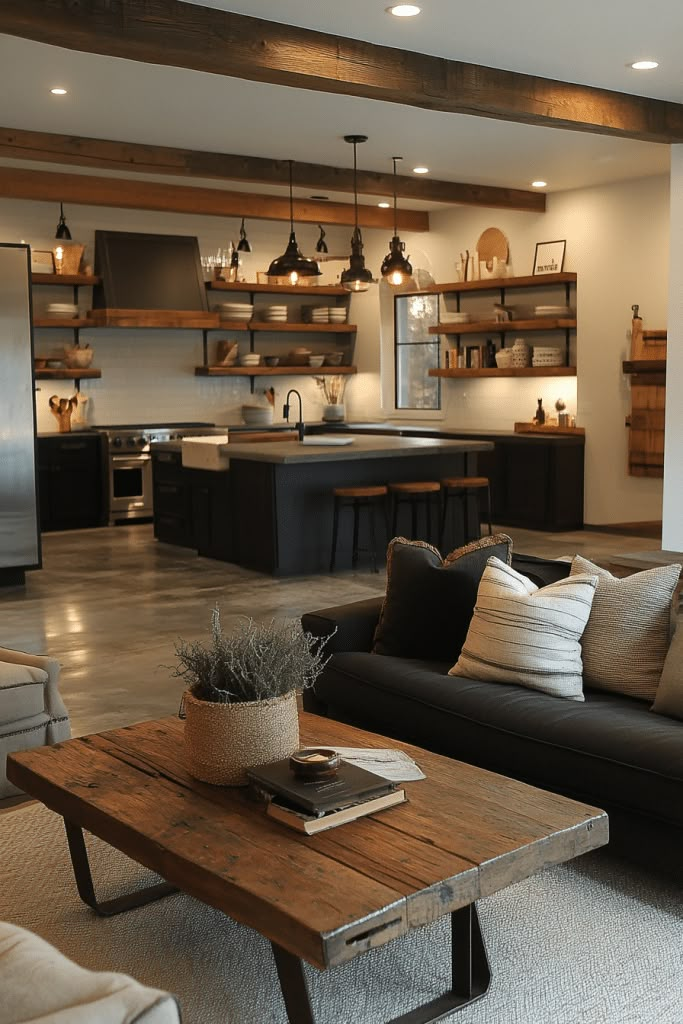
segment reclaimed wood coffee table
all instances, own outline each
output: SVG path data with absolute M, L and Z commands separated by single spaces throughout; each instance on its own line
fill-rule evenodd
M 116 914 L 179 890 L 252 927 L 270 940 L 290 1024 L 313 1024 L 313 1015 L 301 960 L 325 970 L 448 914 L 451 919 L 452 986 L 445 994 L 396 1018 L 393 1024 L 428 1024 L 485 995 L 491 977 L 474 901 L 542 870 L 605 844 L 609 838 L 605 812 L 466 764 L 310 714 L 302 714 L 302 745 L 402 747 L 419 763 L 428 779 L 405 784 L 409 802 L 308 838 L 267 817 L 245 789 L 216 787 L 193 780 L 183 768 L 182 723 L 169 717 L 8 756 L 8 775 L 12 782 L 63 816 L 79 895 L 97 914 Z M 96 897 L 83 836 L 84 828 L 166 879 L 163 883 L 102 903 Z

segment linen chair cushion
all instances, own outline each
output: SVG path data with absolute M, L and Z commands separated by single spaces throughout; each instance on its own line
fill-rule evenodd
M 47 672 L 39 668 L 0 661 L 0 722 L 4 724 L 41 714 L 45 709 L 45 685 L 48 679 Z
M 175 998 L 167 993 L 146 987 L 124 974 L 89 971 L 75 964 L 43 939 L 15 925 L 0 921 L 0 987 L 2 1002 L 1 1020 L 6 1024 L 92 1024 L 180 1024 L 180 1014 Z

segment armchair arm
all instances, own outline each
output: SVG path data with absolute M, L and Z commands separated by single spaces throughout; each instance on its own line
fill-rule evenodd
M 374 635 L 384 598 L 380 596 L 364 600 L 307 613 L 302 616 L 303 629 L 322 639 L 337 631 L 331 638 L 325 648 L 326 655 L 350 651 L 371 651 Z
M 46 656 L 36 655 L 0 647 L 0 660 L 11 664 L 24 665 L 40 669 L 46 672 L 48 677 L 45 687 L 45 708 L 51 719 L 68 719 L 68 713 L 60 694 L 58 687 L 61 666 L 57 660 Z

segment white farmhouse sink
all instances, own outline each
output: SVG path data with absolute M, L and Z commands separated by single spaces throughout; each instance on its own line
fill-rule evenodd
M 355 439 L 354 437 L 333 435 L 313 435 L 305 436 L 301 443 L 305 445 L 318 446 L 318 445 L 333 446 L 342 446 L 351 444 Z

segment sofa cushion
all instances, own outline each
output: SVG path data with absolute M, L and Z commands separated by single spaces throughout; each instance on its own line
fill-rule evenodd
M 0 661 L 0 722 L 6 723 L 13 722 L 43 713 L 45 709 L 45 687 L 48 677 L 44 670 L 29 666 Z
M 421 541 L 411 541 L 401 537 L 395 538 L 389 544 L 387 558 L 387 589 L 375 635 L 373 651 L 377 654 L 454 661 L 460 653 L 474 608 L 478 586 L 489 555 L 495 555 L 509 564 L 513 543 L 506 534 L 490 536 L 452 551 L 444 560 L 436 548 Z
M 598 577 L 596 594 L 582 641 L 585 685 L 651 701 L 655 698 L 670 641 L 672 597 L 680 576 L 681 566 L 675 564 L 638 572 L 621 579 L 613 576 L 610 572 L 577 555 L 572 561 L 571 575 L 592 573 Z
M 510 683 L 575 701 L 583 701 L 580 639 L 588 620 L 597 580 L 592 574 L 561 579 L 540 589 L 525 576 L 494 557 L 490 557 L 479 586 L 474 614 L 460 656 L 448 674 L 487 681 Z
M 683 622 L 679 621 L 678 626 L 670 645 L 664 664 L 654 703 L 651 710 L 659 714 L 683 720 Z
M 561 700 L 514 685 L 447 676 L 448 664 L 396 658 L 377 658 L 367 653 L 335 654 L 314 688 L 333 716 L 440 753 L 580 799 L 594 806 L 634 809 L 646 816 L 683 827 L 683 728 L 678 722 L 650 713 L 640 700 L 601 691 L 585 690 L 585 703 Z

